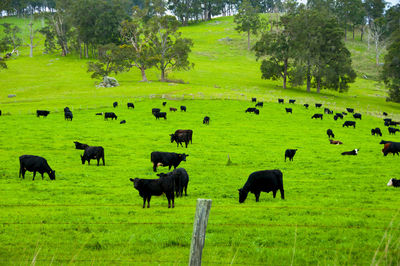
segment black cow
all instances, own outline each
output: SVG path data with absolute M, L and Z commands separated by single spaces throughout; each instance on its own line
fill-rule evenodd
M 328 108 L 324 108 L 324 113 L 327 114 L 333 114 L 333 111 Z
M 70 112 L 70 111 L 69 107 L 65 107 L 64 110 L 64 114 L 66 112 Z
M 315 107 L 318 108 L 319 108 L 323 105 L 320 103 L 315 103 Z
M 396 178 L 391 178 L 387 184 L 387 186 L 399 187 L 400 185 L 400 180 L 394 179 Z
M 74 140 L 76 150 L 77 149 L 84 150 L 88 147 L 90 146 L 86 144 L 85 144 L 75 141 Z
M 296 100 L 294 99 L 289 99 L 289 104 L 294 104 Z
M 127 108 L 129 109 L 130 108 L 134 109 L 134 104 L 132 103 L 127 103 Z
M 342 112 L 343 115 L 347 115 L 347 113 L 346 112 Z
M 261 191 L 268 192 L 273 191 L 273 196 L 275 199 L 277 190 L 280 190 L 281 198 L 284 199 L 283 178 L 283 173 L 279 170 L 266 170 L 254 172 L 249 175 L 248 179 L 243 187 L 244 188 L 239 189 L 239 203 L 243 203 L 246 199 L 249 192 L 255 194 L 256 202 L 258 202 Z
M 101 115 L 102 117 L 103 113 L 103 112 L 99 113 L 96 113 L 96 115 Z
M 388 153 L 392 153 L 394 157 L 395 154 L 399 155 L 400 149 L 400 142 L 390 142 L 382 143 L 384 142 L 382 139 L 381 144 L 383 144 L 384 144 L 384 148 L 383 147 L 382 151 L 385 157 Z
M 286 163 L 286 158 L 289 158 L 290 161 L 293 161 L 293 157 L 295 156 L 297 149 L 286 149 L 285 154 L 285 161 Z
M 184 142 L 186 147 L 186 149 L 189 142 L 189 140 L 192 144 L 192 139 L 193 131 L 189 129 L 190 130 L 176 130 L 174 134 L 170 134 L 171 139 L 171 143 L 173 143 L 175 141 L 177 144 L 177 148 L 179 145 L 180 144 L 183 148 L 182 142 Z
M 99 146 L 88 146 L 84 151 L 84 153 L 81 157 L 82 164 L 85 164 L 85 161 L 88 161 L 88 165 L 90 165 L 90 160 L 93 159 L 97 159 L 97 166 L 99 166 L 100 159 L 102 159 L 103 163 L 105 166 L 104 151 L 103 147 Z
M 285 103 L 284 102 L 284 99 L 278 99 L 278 103 L 281 104 Z
M 344 117 L 342 113 L 337 113 L 334 115 L 338 118 L 343 119 Z
M 257 98 L 252 98 L 252 102 L 256 102 L 257 100 Z
M 259 115 L 259 110 L 257 109 L 253 112 L 257 115 Z
M 314 114 L 311 118 L 311 119 L 315 118 L 316 119 L 320 118 L 322 121 L 323 117 L 323 114 Z
M 69 120 L 72 121 L 73 117 L 73 115 L 71 111 L 68 111 L 64 113 L 65 120 Z
M 152 114 L 155 115 L 153 114 L 157 113 L 161 111 L 160 108 L 152 108 Z
M 245 111 L 246 113 L 249 112 L 256 112 L 254 111 L 258 109 L 257 108 L 249 107 L 251 108 L 247 108 Z
M 345 127 L 353 126 L 354 129 L 356 126 L 356 122 L 354 121 L 345 121 L 345 123 L 341 126 L 343 127 L 347 126 Z
M 126 120 L 122 120 L 121 122 L 120 120 L 120 124 L 126 124 Z
M 38 172 L 42 175 L 42 181 L 44 177 L 43 174 L 46 173 L 48 174 L 51 180 L 55 180 L 55 171 L 51 169 L 47 162 L 47 160 L 42 157 L 31 155 L 23 155 L 19 157 L 20 165 L 19 177 L 25 178 L 25 172 L 28 171 L 33 172 L 33 180 L 35 179 L 36 173 L 37 172 Z
M 160 152 L 156 151 L 151 153 L 151 161 L 153 164 L 153 171 L 156 172 L 157 170 L 157 165 L 164 166 L 164 167 L 168 166 L 170 170 L 173 165 L 175 170 L 178 165 L 179 165 L 181 161 L 186 161 L 186 157 L 190 156 L 188 155 L 183 153 L 183 154 L 172 153 L 166 152 Z
M 334 138 L 335 136 L 332 130 L 330 129 L 328 129 L 327 132 L 328 138 Z
M 362 119 L 362 115 L 360 113 L 357 113 L 353 114 L 354 119 L 360 119 L 361 120 Z
M 167 113 L 165 112 L 157 112 L 152 114 L 154 115 L 156 119 L 163 118 L 164 118 L 165 121 L 167 118 Z
M 2 112 L 0 109 L 0 117 L 2 113 Z
M 388 141 L 380 140 L 382 141 L 378 144 L 383 144 L 392 143 L 392 141 Z
M 303 106 L 307 109 L 308 109 L 309 105 L 310 104 L 304 104 Z
M 354 108 L 346 108 L 347 112 L 350 113 L 354 113 Z
M 382 134 L 380 128 L 374 128 L 376 129 L 371 129 L 371 134 L 373 135 L 382 136 Z
M 156 175 L 158 176 L 161 177 L 164 177 L 168 175 L 172 175 L 174 180 L 175 180 L 175 187 L 176 197 L 182 197 L 183 195 L 183 189 L 185 192 L 185 196 L 187 196 L 187 188 L 189 180 L 189 177 L 185 169 L 183 168 L 177 168 L 171 172 L 166 174 L 162 173 Z
M 177 108 L 170 107 L 169 110 L 173 112 L 176 112 L 177 110 Z
M 130 178 L 130 181 L 134 183 L 134 188 L 138 190 L 140 195 L 143 199 L 143 208 L 145 208 L 146 199 L 148 203 L 146 208 L 150 208 L 150 204 L 151 196 L 159 196 L 165 193 L 168 201 L 168 208 L 171 208 L 171 200 L 172 202 L 172 208 L 174 208 L 174 196 L 175 184 L 174 180 L 172 176 L 165 176 L 158 179 L 144 179 L 136 178 L 134 179 Z
M 338 116 L 335 115 L 333 118 L 335 121 L 338 119 Z
M 47 117 L 50 112 L 51 111 L 43 110 L 37 110 L 36 113 L 37 117 L 38 117 L 42 116 Z
M 166 106 L 167 102 L 163 102 L 162 105 L 165 106 Z
M 117 115 L 113 112 L 105 112 L 104 115 L 104 119 L 107 120 L 109 119 L 107 118 L 111 118 L 112 120 L 115 119 L 115 120 L 117 119 Z
M 389 134 L 393 134 L 393 135 L 397 132 L 395 131 L 400 131 L 400 130 L 396 128 L 388 127 Z
M 118 106 L 118 102 L 114 102 L 113 105 L 114 109 L 115 108 Z
M 206 116 L 205 116 L 203 120 L 203 124 L 207 124 L 208 126 L 210 119 L 210 117 Z
M 383 116 L 387 116 L 388 114 L 389 113 L 383 112 Z
M 360 149 L 353 149 L 355 150 L 344 152 L 342 152 L 341 155 L 357 155 L 359 150 Z
M 180 110 L 186 112 L 186 106 L 180 106 Z
M 263 102 L 259 102 L 254 106 L 259 107 L 263 107 Z
M 287 114 L 288 113 L 292 113 L 292 108 L 285 108 Z

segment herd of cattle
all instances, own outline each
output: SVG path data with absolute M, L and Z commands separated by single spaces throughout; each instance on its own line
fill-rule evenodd
M 143 199 L 143 208 L 145 208 L 146 202 L 149 209 L 151 196 L 157 196 L 165 194 L 168 201 L 168 208 L 174 208 L 174 195 L 176 192 L 176 197 L 182 196 L 184 189 L 186 197 L 189 179 L 189 175 L 184 168 L 177 168 L 181 162 L 186 160 L 189 155 L 184 153 L 181 154 L 177 153 L 155 151 L 151 153 L 151 161 L 153 164 L 153 171 L 156 172 L 158 166 L 169 167 L 169 171 L 174 166 L 173 172 L 157 174 L 158 179 L 145 179 L 135 178 L 130 180 Z M 265 170 L 254 172 L 250 175 L 244 185 L 239 191 L 239 202 L 243 204 L 249 192 L 254 194 L 258 203 L 260 192 L 273 192 L 274 199 L 278 190 L 281 192 L 281 198 L 284 199 L 283 176 L 281 170 Z M 35 179 L 36 171 L 40 173 L 43 180 L 43 174 L 47 173 L 51 180 L 55 180 L 55 171 L 51 169 L 46 160 L 42 157 L 30 155 L 23 155 L 19 157 L 20 163 L 19 177 L 25 178 L 25 171 L 33 172 L 33 180 Z M 81 156 L 82 165 L 87 161 L 90 166 L 90 160 L 97 160 L 98 167 L 101 159 L 105 166 L 104 148 L 100 146 L 91 146 L 75 141 L 75 148 L 85 152 Z M 186 149 L 189 143 L 192 143 L 193 131 L 189 130 L 176 130 L 174 134 L 170 134 L 171 139 L 171 143 L 176 142 L 178 148 L 184 142 Z M 400 142 L 385 141 L 383 140 L 379 143 L 384 145 L 382 151 L 385 157 L 390 153 L 399 155 L 400 149 Z M 333 116 L 334 120 L 342 119 L 349 113 L 353 113 L 354 119 L 361 119 L 362 115 L 359 113 L 354 113 L 354 108 L 346 108 L 347 112 L 337 113 Z M 384 125 L 388 127 L 389 134 L 394 134 L 400 130 L 389 126 L 398 126 L 400 122 L 393 121 L 389 118 L 384 118 Z M 260 110 L 256 108 L 265 106 L 263 102 L 257 102 L 256 98 L 252 98 L 252 102 L 256 102 L 255 107 L 250 107 L 244 111 L 260 115 Z M 327 134 L 331 144 L 339 145 L 344 143 L 338 140 L 332 140 L 336 137 L 332 129 L 328 129 Z M 166 119 L 167 112 L 161 112 L 161 108 L 153 108 L 152 113 L 157 119 L 162 118 Z M 287 149 L 285 152 L 285 160 L 293 161 L 297 149 Z M 73 115 L 69 107 L 64 107 L 64 119 L 72 121 Z M 117 115 L 113 112 L 104 112 L 104 119 L 117 119 Z M 400 181 L 393 178 L 386 185 L 396 187 L 400 186 Z M 359 148 L 354 150 L 342 152 L 341 155 L 358 155 Z M 36 115 L 45 117 L 49 115 L 50 111 L 42 110 L 37 110 Z M 378 127 L 371 130 L 371 134 L 382 136 L 382 131 Z M 356 121 L 345 121 L 342 127 L 356 126 Z M 310 118 L 323 118 L 323 114 L 317 113 Z M 203 124 L 209 124 L 210 119 L 207 115 L 203 120 Z M 324 114 L 333 114 L 332 110 L 325 108 Z M 135 108 L 133 103 L 127 103 L 128 109 Z M 292 108 L 285 108 L 286 112 L 292 114 L 293 112 Z M 278 99 L 278 104 L 284 104 L 284 99 Z M 180 110 L 186 112 L 186 106 L 181 106 Z M 321 108 L 322 104 L 316 103 L 315 108 Z M 290 98 L 289 103 L 294 104 L 296 100 Z M 118 102 L 114 102 L 112 107 L 117 108 Z M 176 108 L 171 107 L 169 110 L 175 113 Z M 302 105 L 308 109 L 309 104 Z M 96 115 L 103 115 L 103 113 L 96 113 Z M 163 102 L 164 107 L 167 102 Z M 387 116 L 385 112 L 382 115 Z

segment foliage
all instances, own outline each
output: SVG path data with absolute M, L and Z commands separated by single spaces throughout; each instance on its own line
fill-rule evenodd
M 121 52 L 120 48 L 114 44 L 104 45 L 99 47 L 99 56 L 98 61 L 94 62 L 88 62 L 88 72 L 93 72 L 91 76 L 93 78 L 98 78 L 102 79 L 105 76 L 109 76 L 110 73 L 114 73 L 116 74 L 122 71 L 126 68 L 125 58 Z
M 256 9 L 252 6 L 249 0 L 244 0 L 240 6 L 238 12 L 239 13 L 234 16 L 234 21 L 236 24 L 235 30 L 239 32 L 246 32 L 248 36 L 247 49 L 250 50 L 250 34 L 257 34 L 261 26 L 261 20 L 258 14 Z
M 22 44 L 22 40 L 20 36 L 21 30 L 17 25 L 15 25 L 8 23 L 4 23 L 0 25 L 3 26 L 4 37 L 3 38 L 0 42 L 5 43 L 3 44 L 8 44 L 9 48 L 4 50 L 12 49 L 15 50 Z

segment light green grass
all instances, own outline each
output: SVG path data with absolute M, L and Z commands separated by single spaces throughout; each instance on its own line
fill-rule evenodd
M 374 262 L 390 265 L 399 262 L 399 241 L 398 190 L 385 186 L 390 177 L 396 177 L 399 157 L 382 157 L 380 139 L 398 141 L 398 136 L 389 136 L 381 119 L 381 111 L 388 111 L 394 119 L 400 117 L 397 105 L 384 100 L 385 89 L 374 81 L 359 78 L 346 95 L 329 92 L 307 94 L 303 88 L 281 89 L 280 81 L 261 81 L 258 64 L 251 53 L 247 52 L 244 38 L 233 31 L 232 18 L 220 19 L 183 28 L 184 35 L 194 39 L 195 44 L 191 57 L 196 66 L 192 71 L 172 73 L 169 78 L 186 80 L 187 84 L 171 84 L 158 82 L 158 72 L 152 69 L 147 75 L 153 82 L 141 83 L 138 71 L 117 75 L 121 87 L 96 89 L 86 70 L 86 60 L 79 60 L 73 56 L 64 58 L 54 55 L 42 55 L 39 46 L 33 59 L 25 53 L 18 58 L 8 61 L 9 70 L 0 72 L 0 110 L 8 114 L 0 117 L 0 259 L 1 265 L 34 263 L 38 265 L 61 264 L 132 265 L 187 264 L 197 197 L 213 199 L 203 256 L 204 265 L 226 264 L 261 265 L 296 265 L 337 264 L 365 265 Z M 181 164 L 190 174 L 188 197 L 176 199 L 175 209 L 168 209 L 166 197 L 152 197 L 151 209 L 142 209 L 142 200 L 128 178 L 155 178 L 150 160 L 151 151 L 185 152 L 190 156 Z M 286 200 L 273 199 L 271 194 L 262 193 L 258 204 L 251 193 L 244 204 L 239 204 L 237 188 L 242 187 L 250 173 L 265 169 L 282 169 Z M 31 180 L 32 173 L 27 172 L 25 180 L 18 179 L 19 164 L 18 157 L 23 154 L 33 154 L 45 157 L 56 172 L 56 181 L 42 180 L 38 174 L 36 181 Z M 356 129 L 341 127 L 343 121 L 335 121 L 327 114 L 322 121 L 309 119 L 314 113 L 323 111 L 311 107 L 307 111 L 301 104 L 320 102 L 336 111 L 344 111 L 344 107 L 353 107 L 364 115 Z M 104 146 L 106 166 L 82 165 L 79 156 L 83 152 L 74 149 L 73 141 Z M 194 130 L 193 143 L 186 150 L 170 143 L 169 136 L 176 129 L 190 129 Z M 188 112 L 167 113 L 168 120 L 156 120 L 151 114 L 151 108 L 160 107 L 165 99 L 168 103 L 164 110 L 186 104 Z M 245 108 L 253 106 L 248 99 L 254 96 L 266 103 L 259 116 L 244 113 Z M 292 115 L 284 113 L 284 106 L 277 104 L 277 98 L 296 98 Z M 332 128 L 337 138 L 345 143 L 340 146 L 329 145 L 326 133 L 327 128 Z M 115 110 L 119 121 L 105 121 L 94 113 Z M 299 148 L 293 162 L 284 162 L 284 151 L 288 148 Z M 75 115 L 72 122 L 64 121 L 62 109 L 68 105 Z M 36 118 L 35 109 L 46 109 L 52 111 L 47 118 Z M 379 126 L 383 132 L 383 138 L 370 136 L 370 129 Z M 340 152 L 360 148 L 359 156 L 341 156 Z M 205 114 L 211 117 L 210 126 L 201 123 Z M 135 102 L 135 110 L 127 110 L 126 102 Z M 226 43 L 218 40 L 229 36 L 234 41 Z M 226 166 L 228 153 L 234 164 Z M 121 105 L 115 109 L 110 106 L 116 100 Z M 121 119 L 127 119 L 127 125 L 118 124 Z M 7 98 L 7 94 L 17 94 L 16 98 Z M 166 172 L 168 168 L 159 168 L 159 172 Z

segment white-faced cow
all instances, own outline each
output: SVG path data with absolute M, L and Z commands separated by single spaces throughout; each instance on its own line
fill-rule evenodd
M 272 191 L 274 199 L 276 196 L 276 192 L 280 189 L 281 198 L 284 199 L 283 178 L 283 173 L 279 170 L 266 170 L 262 171 L 253 172 L 249 177 L 245 184 L 239 191 L 239 203 L 243 203 L 246 199 L 249 192 L 255 194 L 256 202 L 259 202 L 259 197 L 261 192 L 268 192 Z
M 28 171 L 33 172 L 33 180 L 35 179 L 36 173 L 37 172 L 38 172 L 42 175 L 42 181 L 44 177 L 43 174 L 46 173 L 48 174 L 51 180 L 55 180 L 55 171 L 51 169 L 47 162 L 47 160 L 42 157 L 38 156 L 30 155 L 23 155 L 19 157 L 20 165 L 19 177 L 25 178 L 25 172 Z
M 353 149 L 355 150 L 344 152 L 342 152 L 341 155 L 357 155 L 359 150 L 360 149 Z
M 400 185 L 400 180 L 393 178 L 391 178 L 387 184 L 387 186 L 399 187 Z

